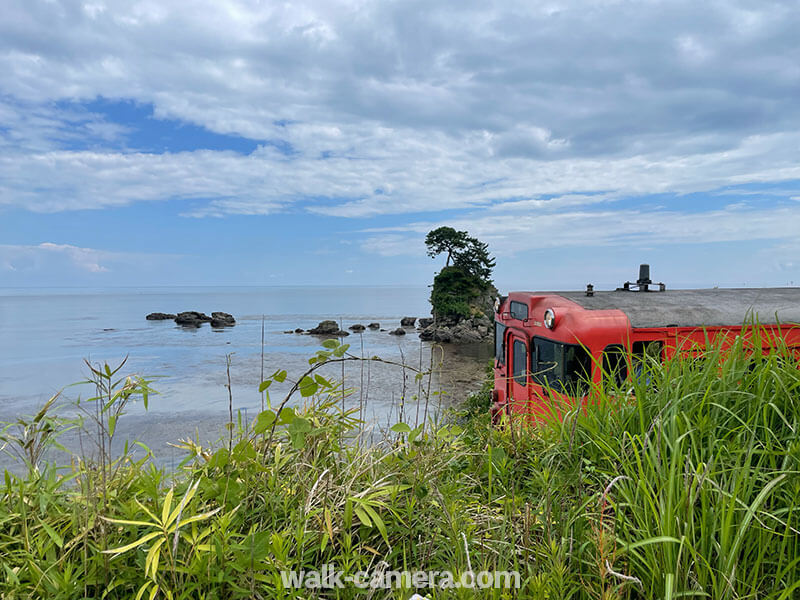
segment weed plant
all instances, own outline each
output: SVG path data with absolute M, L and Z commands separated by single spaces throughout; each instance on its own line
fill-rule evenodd
M 1 442 L 27 462 L 19 475 L 6 471 L 0 492 L 0 598 L 409 598 L 414 590 L 310 590 L 284 587 L 281 571 L 317 570 L 330 563 L 346 573 L 377 569 L 451 571 L 457 576 L 467 570 L 519 571 L 520 589 L 418 589 L 428 598 L 652 599 L 692 598 L 785 600 L 800 596 L 800 464 L 800 372 L 788 348 L 778 348 L 767 355 L 749 353 L 738 340 L 733 349 L 710 349 L 695 360 L 647 364 L 640 375 L 618 387 L 611 383 L 595 389 L 589 407 L 565 412 L 562 420 L 532 426 L 513 421 L 493 429 L 485 412 L 466 412 L 443 423 L 397 424 L 382 443 L 357 444 L 362 426 L 353 411 L 342 410 L 342 387 L 314 372 L 298 378 L 292 390 L 304 402 L 269 404 L 252 423 L 234 423 L 233 434 L 211 448 L 189 439 L 177 442 L 187 456 L 176 473 L 166 473 L 146 457 L 74 458 L 67 468 L 45 462 L 39 447 L 51 443 L 62 424 L 46 410 L 31 421 L 5 428 Z M 122 401 L 149 392 L 147 380 L 116 377 L 113 369 L 93 370 L 101 385 L 95 421 L 104 453 Z M 311 360 L 315 364 L 346 357 L 346 347 L 332 341 Z M 262 392 L 290 375 L 279 369 L 261 385 Z

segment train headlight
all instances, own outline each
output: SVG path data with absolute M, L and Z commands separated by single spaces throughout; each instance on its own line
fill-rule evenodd
M 495 298 L 494 303 L 494 311 L 497 312 L 498 312 L 501 304 L 499 298 Z
M 555 313 L 553 309 L 548 308 L 545 312 L 543 320 L 545 327 L 552 330 L 555 326 L 556 321 L 556 317 Z

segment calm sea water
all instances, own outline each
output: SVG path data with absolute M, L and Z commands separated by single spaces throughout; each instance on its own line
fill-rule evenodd
M 70 402 L 93 395 L 91 386 L 68 386 L 86 378 L 88 371 L 83 362 L 117 364 L 128 356 L 123 372 L 155 378 L 153 385 L 161 394 L 152 398 L 148 412 L 141 406 L 131 406 L 122 433 L 160 447 L 168 440 L 194 432 L 207 438 L 215 437 L 228 413 L 226 358 L 230 353 L 233 409 L 252 417 L 262 406 L 258 388 L 262 370 L 262 316 L 264 325 L 263 370 L 266 375 L 281 367 L 296 375 L 308 367 L 307 359 L 321 346 L 321 337 L 283 333 L 298 327 L 308 329 L 324 319 L 340 320 L 345 330 L 350 324 L 378 321 L 387 331 L 398 327 L 401 316 L 428 316 L 428 290 L 424 287 L 269 287 L 209 288 L 65 289 L 0 289 L 0 420 L 9 420 L 23 414 L 31 414 L 54 393 L 62 390 L 62 411 L 70 412 Z M 349 401 L 366 405 L 365 416 L 375 422 L 396 421 L 403 388 L 410 397 L 414 375 L 392 367 L 354 364 L 348 366 L 344 377 L 354 392 Z M 413 329 L 405 337 L 370 330 L 344 339 L 355 353 L 418 365 L 430 363 L 431 348 L 420 341 Z M 206 324 L 196 330 L 179 327 L 171 321 L 147 322 L 144 315 L 155 311 L 176 313 L 185 310 L 232 312 L 238 322 L 235 327 L 214 331 Z M 461 383 L 480 379 L 482 354 L 468 353 L 456 366 Z M 288 384 L 270 388 L 274 402 L 281 400 Z M 329 376 L 342 377 L 339 368 L 326 371 Z

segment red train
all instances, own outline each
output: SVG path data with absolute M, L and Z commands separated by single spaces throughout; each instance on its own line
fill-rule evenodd
M 570 405 L 588 394 L 588 382 L 600 384 L 610 373 L 624 380 L 632 368 L 647 355 L 663 360 L 676 356 L 691 355 L 711 343 L 724 343 L 742 333 L 744 322 L 758 322 L 762 348 L 767 349 L 782 339 L 800 357 L 800 288 L 768 288 L 667 290 L 665 284 L 650 281 L 649 265 L 641 265 L 637 282 L 627 282 L 615 291 L 594 291 L 592 284 L 580 292 L 514 292 L 497 300 L 495 308 L 495 383 L 492 412 L 496 421 L 503 413 L 529 415 L 532 420 L 549 415 L 562 401 Z

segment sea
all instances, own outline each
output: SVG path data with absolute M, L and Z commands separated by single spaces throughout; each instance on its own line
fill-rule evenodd
M 343 378 L 348 392 L 346 407 L 358 407 L 362 420 L 372 428 L 386 428 L 401 420 L 412 425 L 459 402 L 480 385 L 491 350 L 483 345 L 472 347 L 443 347 L 420 341 L 416 329 L 406 328 L 406 336 L 390 335 L 404 316 L 424 317 L 430 314 L 428 287 L 297 287 L 178 287 L 101 289 L 73 288 L 0 288 L 0 421 L 8 423 L 35 412 L 55 394 L 58 413 L 66 417 L 87 416 L 96 387 L 85 382 L 91 374 L 87 363 L 95 367 L 123 365 L 117 374 L 144 376 L 157 393 L 150 397 L 147 409 L 141 401 L 130 403 L 117 428 L 115 445 L 137 441 L 149 447 L 157 461 L 168 465 L 182 459 L 172 443 L 188 437 L 211 446 L 222 436 L 232 410 L 235 419 L 250 422 L 266 404 L 277 405 L 286 396 L 292 381 L 309 368 L 308 359 L 321 349 L 324 337 L 294 333 L 295 328 L 309 329 L 326 319 L 337 320 L 346 331 L 350 325 L 380 322 L 381 329 L 352 334 L 342 339 L 354 356 L 383 358 L 387 363 L 356 361 L 324 368 L 320 373 L 338 382 Z M 213 330 L 207 323 L 198 328 L 184 328 L 171 321 L 146 321 L 145 316 L 152 312 L 175 313 L 188 310 L 229 312 L 237 319 L 234 327 Z M 270 386 L 268 398 L 259 392 L 259 383 L 277 370 L 287 370 L 287 381 Z M 71 432 L 66 438 L 69 451 L 91 451 L 91 439 Z M 420 379 L 414 376 L 420 371 L 433 373 Z M 303 404 L 298 394 L 288 404 Z

